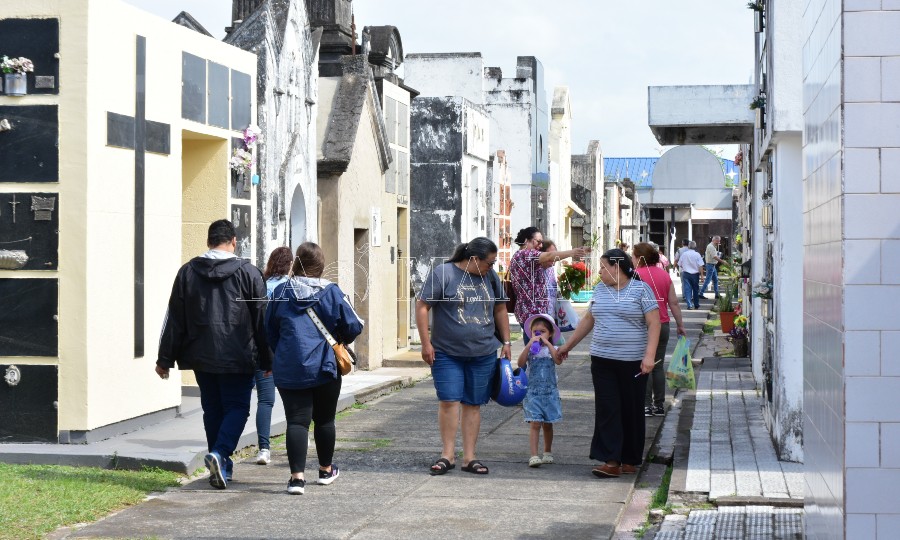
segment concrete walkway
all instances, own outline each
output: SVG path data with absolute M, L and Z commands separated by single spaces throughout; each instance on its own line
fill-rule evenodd
M 258 466 L 248 460 L 235 464 L 235 481 L 225 490 L 214 490 L 203 477 L 84 528 L 58 532 L 54 538 L 390 538 L 611 538 L 616 521 L 632 492 L 635 476 L 601 480 L 590 474 L 592 463 L 588 456 L 594 416 L 593 392 L 585 343 L 558 369 L 564 419 L 556 428 L 553 450 L 556 463 L 529 469 L 528 430 L 520 407 L 504 408 L 492 403 L 484 407 L 477 456 L 491 469 L 488 476 L 475 476 L 456 468 L 443 476 L 429 476 L 428 467 L 440 454 L 440 440 L 436 422 L 438 405 L 430 379 L 372 401 L 360 409 L 352 409 L 337 422 L 338 446 L 334 460 L 342 469 L 341 477 L 331 486 L 308 485 L 302 497 L 285 494 L 289 471 L 284 447 L 275 447 L 270 466 Z M 647 449 L 662 419 L 649 418 Z M 306 478 L 315 478 L 316 458 L 311 446 Z

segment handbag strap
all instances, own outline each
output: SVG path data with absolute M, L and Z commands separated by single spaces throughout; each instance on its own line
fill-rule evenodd
M 306 312 L 317 328 L 326 340 L 331 347 L 337 346 L 337 342 L 331 334 L 325 327 L 315 312 L 312 308 L 307 308 Z

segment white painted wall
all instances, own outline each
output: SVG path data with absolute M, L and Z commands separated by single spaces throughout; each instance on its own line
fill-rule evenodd
M 566 250 L 571 249 L 572 242 L 570 229 L 567 225 L 567 206 L 571 196 L 571 164 L 572 150 L 571 129 L 573 114 L 570 102 L 568 87 L 555 87 L 554 92 L 550 127 L 549 146 L 551 171 L 550 176 L 551 188 L 549 196 L 549 206 L 550 226 L 556 230 L 551 237 L 557 244 L 559 250 Z
M 777 445 L 780 459 L 792 461 L 803 461 L 802 420 L 803 394 L 803 340 L 797 338 L 803 335 L 803 252 L 802 175 L 802 150 L 800 133 L 781 134 L 774 155 L 774 202 L 773 276 L 778 288 L 773 300 L 775 333 L 775 376 L 773 380 L 773 410 L 771 431 Z
M 406 54 L 404 61 L 404 80 L 411 87 L 419 91 L 421 97 L 437 97 L 450 95 L 462 97 L 476 104 L 483 104 L 483 78 L 484 62 L 480 53 L 425 53 L 423 54 Z

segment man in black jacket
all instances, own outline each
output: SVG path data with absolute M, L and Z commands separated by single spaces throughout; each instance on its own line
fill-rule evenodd
M 161 378 L 167 379 L 171 368 L 177 364 L 180 370 L 194 370 L 199 389 L 208 448 L 205 463 L 210 472 L 210 485 L 223 490 L 231 479 L 232 462 L 230 457 L 235 450 L 248 418 L 255 370 L 258 362 L 259 369 L 270 375 L 272 360 L 264 326 L 266 288 L 260 271 L 247 260 L 235 256 L 236 240 L 235 228 L 231 222 L 223 219 L 210 224 L 207 243 L 209 251 L 183 265 L 177 273 L 172 290 L 160 342 L 156 371 Z

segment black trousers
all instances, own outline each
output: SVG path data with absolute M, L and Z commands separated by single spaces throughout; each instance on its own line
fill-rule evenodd
M 335 422 L 336 408 L 340 394 L 342 379 L 338 379 L 317 387 L 297 390 L 278 388 L 284 406 L 287 424 L 286 443 L 291 473 L 301 473 L 305 470 L 308 447 L 308 435 L 310 422 L 314 421 L 314 436 L 319 465 L 325 467 L 331 465 L 333 457 L 336 438 Z
M 591 356 L 591 372 L 595 395 L 595 425 L 591 444 L 590 459 L 601 461 L 614 461 L 631 465 L 638 465 L 642 463 L 645 438 L 645 419 L 643 411 L 647 379 L 645 375 L 634 377 L 640 370 L 641 361 L 623 361 Z

